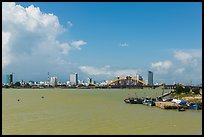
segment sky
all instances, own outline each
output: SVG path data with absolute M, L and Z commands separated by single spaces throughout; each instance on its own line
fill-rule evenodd
M 5 82 L 5 74 L 14 73 L 14 81 L 47 81 L 49 71 L 49 77 L 53 76 L 57 76 L 60 81 L 64 82 L 68 81 L 72 72 L 78 73 L 79 80 L 88 81 L 89 77 L 98 82 L 115 79 L 117 76 L 121 77 L 130 76 L 135 77 L 136 74 L 141 74 L 146 82 L 148 78 L 148 70 L 152 71 L 154 76 L 154 83 L 164 83 L 171 84 L 175 82 L 188 84 L 192 81 L 193 84 L 202 84 L 202 2 L 118 2 L 16 2 L 18 3 L 2 2 L 2 81 Z

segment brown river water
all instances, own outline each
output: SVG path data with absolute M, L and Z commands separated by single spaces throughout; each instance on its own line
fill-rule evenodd
M 158 89 L 57 89 L 2 89 L 2 135 L 12 134 L 19 135 L 19 134 L 26 135 L 105 135 L 179 135 L 202 135 L 202 110 L 189 110 L 183 111 L 162 109 L 154 106 L 147 106 L 140 104 L 127 104 L 122 100 L 129 96 L 133 97 L 137 96 L 138 97 L 155 97 L 162 94 L 162 89 L 156 88 Z M 165 90 L 167 93 L 169 90 Z

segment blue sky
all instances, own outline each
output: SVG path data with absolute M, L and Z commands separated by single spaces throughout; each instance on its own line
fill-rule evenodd
M 177 82 L 188 83 L 191 81 L 195 84 L 200 84 L 202 80 L 202 2 L 169 2 L 143 2 L 83 2 L 19 2 L 15 4 L 4 3 L 2 8 L 3 22 L 2 30 L 3 38 L 3 61 L 3 76 L 8 73 L 15 72 L 15 80 L 30 80 L 43 81 L 47 80 L 47 72 L 49 71 L 51 76 L 58 76 L 61 81 L 68 81 L 70 72 L 75 72 L 79 74 L 79 78 L 86 81 L 88 77 L 92 77 L 95 81 L 112 80 L 117 76 L 134 75 L 140 73 L 147 81 L 147 71 L 150 70 L 154 72 L 154 82 L 161 82 L 170 83 Z M 14 10 L 7 11 L 10 7 Z M 54 24 L 59 24 L 56 28 Z

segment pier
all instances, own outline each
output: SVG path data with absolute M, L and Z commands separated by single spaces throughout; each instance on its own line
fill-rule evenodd
M 178 105 L 176 103 L 172 102 L 155 102 L 155 106 L 163 109 L 177 109 L 178 107 Z

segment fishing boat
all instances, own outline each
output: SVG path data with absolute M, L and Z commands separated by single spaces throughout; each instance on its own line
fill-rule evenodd
M 135 104 L 142 104 L 143 100 L 142 98 L 126 98 L 128 99 L 124 99 L 125 104 L 126 103 Z
M 126 103 L 130 103 L 130 99 L 124 99 L 125 104 Z
M 142 103 L 145 105 L 150 106 L 155 106 L 155 101 L 153 99 L 149 98 L 145 98 Z
M 196 110 L 201 109 L 201 106 L 197 103 L 190 103 L 188 106 L 189 109 L 195 109 Z
M 178 109 L 178 111 L 185 111 L 185 108 L 181 106 L 179 106 Z
M 125 101 L 123 102 L 133 104 L 137 104 L 137 98 L 128 98 L 123 100 Z

